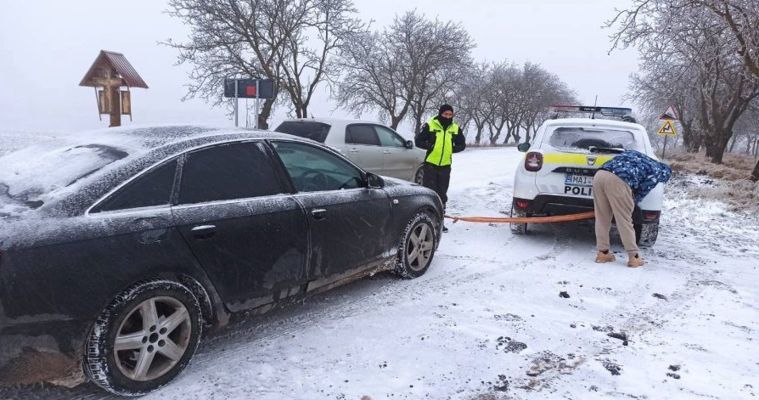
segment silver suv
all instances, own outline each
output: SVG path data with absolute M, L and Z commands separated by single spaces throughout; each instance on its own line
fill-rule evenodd
M 283 121 L 274 131 L 311 139 L 329 146 L 335 149 L 364 169 L 375 174 L 393 177 L 421 184 L 422 172 L 421 168 L 426 152 L 414 147 L 413 141 L 405 139 L 393 130 L 388 127 L 375 122 L 358 120 L 322 119 L 295 119 Z

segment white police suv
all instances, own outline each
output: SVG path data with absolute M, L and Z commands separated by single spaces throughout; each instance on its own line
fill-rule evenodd
M 626 150 L 636 150 L 657 160 L 644 127 L 636 123 L 631 115 L 632 110 L 627 108 L 584 106 L 554 106 L 551 110 L 553 117 L 542 124 L 535 134 L 532 143 L 521 143 L 518 150 L 526 153 L 515 173 L 514 194 L 511 216 L 548 216 L 587 211 L 593 209 L 592 186 L 593 176 L 598 168 L 616 155 Z M 663 198 L 663 184 L 659 183 L 652 191 L 637 204 L 633 216 L 633 221 L 639 246 L 652 246 L 656 241 Z M 527 224 L 511 224 L 512 233 L 523 234 L 527 232 Z

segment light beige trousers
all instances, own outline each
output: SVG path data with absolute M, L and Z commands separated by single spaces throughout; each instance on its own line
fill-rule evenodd
M 632 221 L 632 216 L 634 208 L 634 201 L 631 189 L 628 184 L 611 172 L 601 170 L 596 173 L 593 182 L 593 194 L 595 213 L 595 231 L 598 250 L 610 250 L 610 230 L 613 216 L 625 249 L 629 255 L 635 255 L 639 250 L 636 241 L 636 237 Z

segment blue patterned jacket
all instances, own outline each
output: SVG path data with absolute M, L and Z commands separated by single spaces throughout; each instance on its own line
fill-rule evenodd
M 628 150 L 616 156 L 612 159 L 603 164 L 600 168 L 615 174 L 624 181 L 631 187 L 636 204 L 640 201 L 659 183 L 665 183 L 670 179 L 671 171 L 670 167 L 651 158 L 637 151 L 632 150 Z

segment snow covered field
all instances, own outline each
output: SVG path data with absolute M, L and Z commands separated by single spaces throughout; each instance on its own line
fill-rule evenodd
M 683 197 L 686 185 L 705 184 L 694 177 L 677 177 L 668 187 L 659 242 L 643 254 L 648 264 L 640 269 L 626 269 L 622 249 L 616 245 L 617 263 L 598 265 L 594 263 L 594 238 L 591 224 L 536 227 L 529 236 L 512 236 L 507 225 L 450 223 L 427 275 L 409 282 L 383 273 L 258 318 L 247 319 L 206 339 L 187 370 L 170 385 L 144 399 L 628 399 L 747 399 L 759 396 L 759 347 L 756 341 L 759 324 L 759 221 L 724 211 L 722 204 Z M 497 216 L 510 208 L 513 173 L 521 154 L 513 148 L 470 150 L 455 156 L 448 211 L 452 214 Z M 89 384 L 72 390 L 47 387 L 0 392 L 0 398 L 108 398 L 102 391 Z

